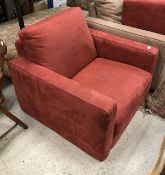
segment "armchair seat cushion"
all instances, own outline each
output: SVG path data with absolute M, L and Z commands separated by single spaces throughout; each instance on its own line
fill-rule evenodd
M 138 106 L 141 105 L 144 99 L 144 95 L 148 90 L 148 85 L 150 84 L 151 80 L 151 74 L 143 70 L 136 67 L 121 63 L 101 58 L 97 58 L 93 61 L 86 67 L 82 70 L 75 76 L 74 75 L 73 79 L 78 82 L 82 85 L 95 90 L 111 98 L 116 101 L 117 105 L 116 123 L 119 128 L 119 123 L 124 122 L 125 117 L 130 116 L 131 113 L 135 113 L 137 109 L 134 109 Z M 127 125 L 128 123 L 128 118 L 127 120 Z

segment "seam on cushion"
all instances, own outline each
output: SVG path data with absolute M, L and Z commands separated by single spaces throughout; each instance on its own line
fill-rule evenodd
M 164 41 L 158 39 L 152 38 L 148 36 L 144 36 L 139 34 L 134 33 L 124 30 L 118 29 L 114 27 L 110 27 L 112 26 L 109 27 L 111 28 L 117 31 L 126 32 L 124 33 L 132 34 L 138 36 L 144 37 L 157 41 L 164 43 Z M 103 26 L 107 28 L 108 28 L 109 26 L 102 24 L 96 22 L 90 21 L 87 22 L 92 23 L 102 26 Z M 128 26 L 126 27 L 130 27 L 132 26 Z M 131 27 L 134 28 L 136 27 Z M 146 31 L 149 32 L 151 31 Z M 155 32 L 150 32 L 153 33 Z M 123 25 L 122 23 L 121 25 Z M 125 24 L 124 26 L 126 26 Z M 136 29 L 138 29 L 137 27 Z M 96 30 L 95 28 L 94 30 Z M 142 30 L 141 28 L 140 30 Z M 87 20 L 88 20 L 88 19 L 87 18 Z
M 92 33 L 93 36 L 100 39 L 108 41 L 114 43 L 128 47 L 133 49 L 141 51 L 145 53 L 147 53 L 152 56 L 156 56 L 152 53 L 147 51 L 137 48 L 124 44 L 120 43 L 121 42 L 116 42 L 109 39 L 103 38 L 100 37 Z
M 37 77 L 37 76 L 26 71 L 21 68 L 13 64 L 12 63 L 12 67 L 14 65 L 14 67 L 15 67 L 21 70 L 25 73 L 33 76 L 37 78 L 41 81 L 46 83 L 47 84 L 60 90 L 67 94 L 80 100 L 81 101 L 85 102 L 88 106 L 91 106 L 102 111 L 102 112 L 108 116 L 108 119 L 110 115 L 111 114 L 106 111 L 92 104 L 87 102 L 87 101 L 80 98 L 81 97 L 74 96 L 74 95 L 69 93 L 64 90 L 59 88 L 60 87 L 55 86 L 52 84 L 44 80 L 39 77 Z M 113 106 L 114 108 L 114 103 Z
M 90 64 L 97 58 L 98 55 L 95 44 L 94 47 L 96 51 L 96 57 L 93 58 L 95 59 L 92 59 L 89 63 L 84 66 L 77 72 L 72 75 L 69 79 L 71 79 L 80 72 L 87 66 Z M 93 36 L 92 39 L 93 40 Z M 94 42 L 95 41 L 93 41 L 93 42 Z M 52 69 L 52 71 L 53 71 L 53 70 Z M 64 75 L 64 77 L 65 77 L 65 76 Z M 67 76 L 67 78 L 68 78 L 68 77 Z

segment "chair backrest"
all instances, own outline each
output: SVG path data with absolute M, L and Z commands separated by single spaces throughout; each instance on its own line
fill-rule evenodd
M 96 56 L 96 50 L 93 41 L 92 37 L 88 28 L 86 22 L 80 9 L 81 8 L 70 8 L 50 17 L 40 21 L 25 28 L 20 31 L 19 34 L 20 42 L 24 51 L 24 56 L 31 61 L 41 65 L 50 69 L 66 77 L 70 78 L 78 72 L 84 67 L 92 61 Z
M 134 27 L 145 30 L 150 31 L 161 34 L 165 35 L 165 0 L 124 0 L 123 6 L 122 19 L 122 24 Z

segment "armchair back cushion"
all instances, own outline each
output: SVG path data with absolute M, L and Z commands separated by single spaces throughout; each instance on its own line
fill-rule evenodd
M 19 36 L 23 47 L 24 53 L 26 58 L 31 61 L 48 68 L 66 77 L 70 78 L 93 60 L 96 56 L 96 50 L 93 41 L 92 37 L 87 26 L 86 22 L 80 9 L 81 8 L 71 8 L 61 12 L 55 15 L 38 22 L 23 29 L 19 32 Z M 17 43 L 17 49 L 18 47 L 18 41 Z

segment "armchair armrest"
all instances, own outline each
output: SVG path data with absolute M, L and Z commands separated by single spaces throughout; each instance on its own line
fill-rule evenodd
M 76 82 L 72 80 L 62 76 L 46 68 L 31 62 L 25 59 L 21 58 L 17 58 L 12 60 L 9 65 L 13 82 L 15 86 L 16 93 L 21 107 L 24 111 L 44 124 L 55 131 L 62 136 L 78 146 L 85 151 L 99 160 L 104 160 L 108 154 L 112 143 L 116 109 L 117 107 L 116 103 L 111 99 L 93 90 L 82 87 Z
M 120 62 L 135 66 L 142 69 L 147 71 L 153 74 L 155 67 L 158 55 L 159 52 L 157 48 L 140 43 L 123 38 L 116 36 L 103 32 L 92 29 L 90 29 L 95 45 L 98 55 L 98 57 L 109 59 Z

